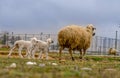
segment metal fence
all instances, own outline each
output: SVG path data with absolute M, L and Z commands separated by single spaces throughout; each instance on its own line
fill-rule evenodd
M 108 53 L 109 48 L 116 48 L 117 50 L 118 55 L 119 54 L 120 48 L 119 49 L 120 45 L 120 40 L 118 39 L 105 37 L 95 36 L 92 41 L 91 47 L 89 48 L 88 53 L 89 51 L 91 55 L 91 53 L 94 54 L 105 55 L 109 54 Z M 117 43 L 116 44 L 116 42 L 117 42 Z
M 51 37 L 54 41 L 53 45 L 52 43 L 50 49 L 53 50 L 58 51 L 58 46 L 59 48 L 57 41 L 57 34 L 42 34 L 44 33 L 36 34 L 15 34 L 11 33 L 13 34 L 6 33 L 4 34 L 0 34 L 0 43 L 3 44 L 7 45 L 12 46 L 16 40 L 20 40 L 21 39 L 26 40 L 30 40 L 30 38 L 34 37 L 38 37 L 36 38 L 44 41 L 48 38 Z M 95 36 L 92 41 L 91 47 L 89 48 L 87 53 L 89 54 L 93 54 L 106 55 L 108 51 L 108 49 L 112 47 L 113 48 L 115 48 L 116 45 L 117 47 L 116 48 L 118 52 L 120 51 L 120 47 L 119 49 L 120 45 L 120 40 L 118 39 L 116 40 L 115 38 L 111 38 L 105 37 Z M 115 46 L 115 42 L 117 41 L 117 43 Z

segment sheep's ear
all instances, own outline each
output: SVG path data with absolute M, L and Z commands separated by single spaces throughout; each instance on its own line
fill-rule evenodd
M 87 32 L 90 32 L 91 27 L 89 26 L 86 27 Z
M 38 43 L 38 41 L 35 42 Z
M 90 29 L 90 26 L 85 27 L 88 29 Z
M 54 43 L 53 39 L 51 42 L 52 43 Z
M 87 28 L 86 26 L 87 30 L 92 30 L 93 31 L 97 29 L 91 26 L 87 26 Z
M 96 28 L 92 28 L 93 31 L 97 29 Z

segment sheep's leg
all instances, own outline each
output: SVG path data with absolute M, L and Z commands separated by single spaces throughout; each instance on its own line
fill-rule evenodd
M 35 59 L 35 50 L 33 50 L 31 54 L 33 59 Z
M 82 50 L 79 50 L 80 54 L 80 57 L 78 58 L 82 59 Z
M 31 52 L 32 58 L 35 59 L 35 52 L 37 49 L 38 48 L 34 48 Z
M 42 57 L 42 53 L 43 51 L 44 50 L 40 51 L 38 59 L 40 59 Z
M 84 57 L 86 53 L 86 49 L 83 49 L 82 59 L 84 59 Z
M 25 57 L 29 56 L 28 55 L 28 50 L 26 50 L 26 54 Z
M 69 49 L 69 52 L 73 61 L 74 61 L 74 59 L 72 55 L 72 51 L 73 50 Z
M 29 60 L 31 56 L 30 49 L 27 49 L 27 57 Z
M 48 55 L 49 49 L 47 49 L 46 54 L 46 60 L 48 60 Z
M 63 48 L 64 47 L 60 47 L 59 50 L 59 60 L 61 60 L 61 55 Z
M 83 55 L 83 57 L 86 53 L 86 50 L 84 50 Z
M 32 46 L 29 50 L 29 54 L 31 56 L 29 57 L 36 58 L 31 55 L 35 54 L 33 52 L 35 48 L 33 47 Z
M 27 50 L 28 54 L 28 58 L 32 57 L 32 51 L 35 49 L 33 47 L 31 48 L 32 47 L 28 48 L 28 52 Z
M 22 59 L 23 57 L 21 53 L 22 47 L 20 47 L 18 51 L 19 53 L 19 55 Z
M 10 57 L 13 51 L 16 47 L 14 46 L 10 51 L 8 55 L 8 57 Z

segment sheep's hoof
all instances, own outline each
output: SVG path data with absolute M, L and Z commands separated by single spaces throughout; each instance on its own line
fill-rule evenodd
M 62 60 L 59 60 L 59 63 L 62 63 Z
M 21 56 L 19 57 L 23 58 L 25 57 Z
M 59 59 L 59 63 L 62 63 L 62 61 L 60 57 Z
M 72 61 L 74 61 L 74 58 L 72 56 Z
M 32 59 L 35 59 L 35 57 L 32 57 Z
M 59 63 L 65 64 L 66 60 L 59 60 Z
M 49 60 L 47 57 L 46 60 Z
M 81 55 L 79 58 L 80 59 L 82 59 Z
M 26 58 L 29 56 L 25 55 L 23 56 Z
M 39 60 L 42 58 L 37 58 Z
M 7 56 L 7 58 L 10 58 L 10 56 Z
M 30 59 L 32 58 L 28 57 L 26 58 Z
M 62 58 L 59 58 L 59 62 L 61 59 Z

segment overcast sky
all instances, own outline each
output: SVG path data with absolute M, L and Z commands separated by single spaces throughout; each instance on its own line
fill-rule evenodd
M 116 30 L 120 31 L 119 24 L 120 26 L 120 0 L 0 0 L 0 31 L 7 31 L 17 33 L 28 33 L 37 34 L 42 32 L 45 33 L 56 33 L 56 35 L 59 30 L 59 29 L 67 25 L 75 24 L 78 25 L 83 25 L 92 24 L 97 28 L 96 33 L 96 35 L 101 36 L 111 37 L 115 37 L 115 32 Z

